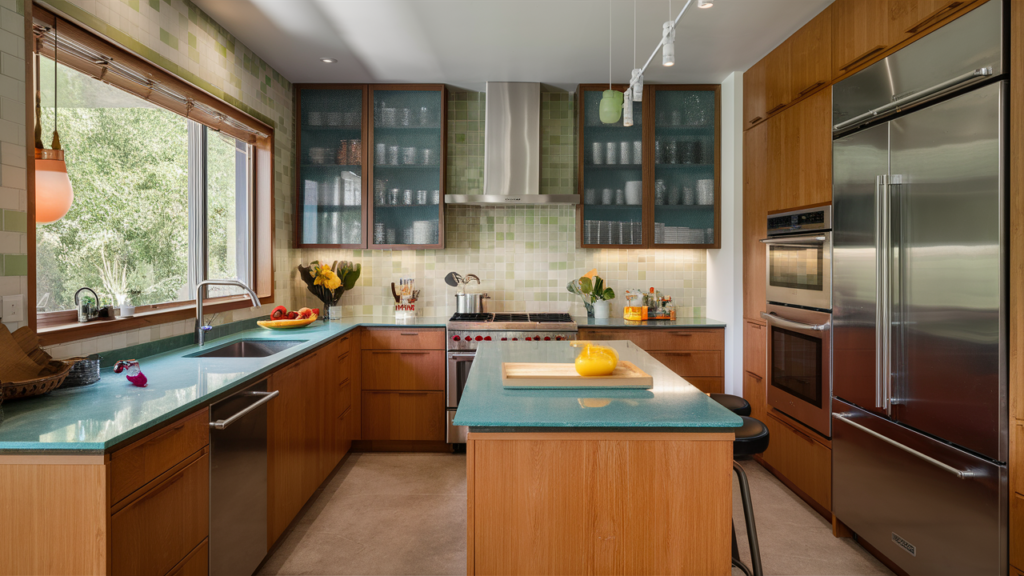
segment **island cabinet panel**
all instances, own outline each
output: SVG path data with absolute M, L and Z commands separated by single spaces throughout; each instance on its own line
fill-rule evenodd
M 161 430 L 113 453 L 110 459 L 110 480 L 111 502 L 115 504 L 187 457 L 209 444 L 209 414 L 207 410 L 200 410 L 191 416 L 182 419 L 165 427 Z
M 468 575 L 511 574 L 687 574 L 730 574 L 730 547 L 732 435 L 626 433 L 616 438 L 614 434 L 485 434 L 470 434 L 467 450 L 469 512 Z
M 723 352 L 691 351 L 651 351 L 651 356 L 677 373 L 685 377 L 696 376 L 722 377 L 724 371 Z
M 774 410 L 769 410 L 765 423 L 769 427 L 770 443 L 768 448 L 762 456 L 764 461 L 793 488 L 823 515 L 830 519 L 831 501 L 831 447 L 830 442 L 796 422 Z
M 413 350 L 392 351 L 384 350 L 364 350 L 362 354 L 363 390 L 428 390 L 443 391 L 445 386 L 445 353 L 441 351 Z
M 52 463 L 34 462 L 7 462 L 11 457 L 0 457 L 0 550 L 0 576 L 37 575 L 103 575 L 108 573 L 108 530 L 109 508 L 107 501 L 107 470 L 102 457 L 51 458 Z
M 444 392 L 418 392 L 366 391 L 362 392 L 362 440 L 433 441 L 445 441 Z
M 166 574 L 209 536 L 209 455 L 204 453 L 183 468 L 163 479 L 159 483 L 112 514 L 110 521 L 112 563 L 110 572 L 114 576 L 161 576 Z
M 313 353 L 275 372 L 270 381 L 269 389 L 280 393 L 268 406 L 268 538 L 271 545 L 277 540 L 322 481 L 323 473 L 320 457 L 322 412 L 323 407 L 322 390 L 318 380 L 321 372 L 319 353 Z

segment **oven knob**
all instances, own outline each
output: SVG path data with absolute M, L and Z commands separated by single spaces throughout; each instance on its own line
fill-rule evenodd
M 502 336 L 501 341 L 507 341 L 508 339 L 507 337 L 503 337 Z
M 535 336 L 534 337 L 534 341 L 540 341 L 541 339 L 542 338 L 538 335 L 537 335 Z
M 487 341 L 491 341 L 493 339 L 489 336 L 487 336 L 483 338 L 485 339 L 483 340 Z
M 478 342 L 483 340 L 483 337 L 478 335 L 478 336 L 475 337 L 475 340 L 478 341 Z
M 462 338 L 458 335 L 453 335 L 452 338 L 453 341 L 460 341 L 461 339 Z
M 512 341 L 518 341 L 518 338 L 514 338 L 516 337 L 512 338 Z
M 556 341 L 560 341 L 564 338 L 561 336 L 556 336 L 555 339 Z
M 545 342 L 546 341 L 550 341 L 551 339 L 551 337 L 544 337 Z

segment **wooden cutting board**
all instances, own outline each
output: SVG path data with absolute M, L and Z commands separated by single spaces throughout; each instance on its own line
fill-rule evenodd
M 611 375 L 587 377 L 580 376 L 572 363 L 502 363 L 502 381 L 505 388 L 595 388 L 606 389 L 610 388 L 649 389 L 653 387 L 653 378 L 629 361 L 620 361 Z

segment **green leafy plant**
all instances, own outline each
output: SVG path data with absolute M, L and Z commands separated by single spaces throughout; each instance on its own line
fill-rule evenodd
M 609 287 L 605 287 L 604 281 L 601 277 L 594 275 L 593 278 L 586 276 L 579 278 L 568 283 L 567 290 L 571 293 L 579 296 L 583 299 L 584 303 L 590 305 L 599 300 L 610 300 L 615 298 L 615 294 L 613 289 Z

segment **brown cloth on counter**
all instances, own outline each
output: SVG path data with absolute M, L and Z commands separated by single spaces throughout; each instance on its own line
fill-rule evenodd
M 32 359 L 22 347 L 22 342 L 31 345 L 31 338 L 22 333 L 17 340 L 4 325 L 0 323 L 0 383 L 18 382 L 37 378 L 43 370 L 45 363 L 41 365 Z M 39 345 L 36 343 L 36 351 Z

